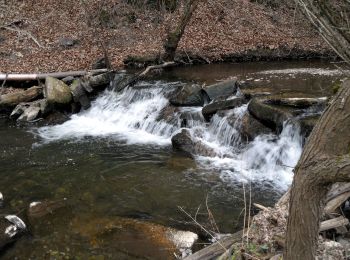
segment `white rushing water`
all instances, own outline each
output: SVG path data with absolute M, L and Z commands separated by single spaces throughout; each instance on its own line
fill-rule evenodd
M 185 127 L 189 129 L 193 138 L 200 141 L 215 151 L 217 157 L 203 157 L 197 156 L 197 160 L 203 169 L 213 169 L 221 174 L 223 178 L 238 181 L 269 181 L 280 189 L 285 189 L 290 184 L 292 177 L 292 170 L 299 158 L 302 150 L 302 140 L 297 127 L 290 125 L 285 125 L 282 132 L 279 136 L 271 135 L 263 135 L 259 136 L 249 143 L 243 142 L 239 131 L 243 117 L 247 111 L 247 105 L 242 106 L 213 116 L 209 123 L 205 122 L 201 112 L 202 107 L 186 107 L 180 108 L 175 111 L 165 112 L 169 102 L 165 95 L 166 86 L 158 83 L 155 88 L 135 89 L 129 88 L 120 93 L 109 90 L 100 95 L 92 104 L 90 109 L 71 116 L 70 120 L 60 125 L 42 127 L 37 130 L 38 135 L 46 142 L 65 139 L 70 140 L 79 140 L 85 137 L 107 137 L 125 141 L 129 143 L 171 145 L 171 137 Z M 163 113 L 162 120 L 159 116 Z

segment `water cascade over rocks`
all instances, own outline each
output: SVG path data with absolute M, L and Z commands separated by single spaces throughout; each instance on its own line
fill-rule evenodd
M 292 177 L 292 170 L 298 160 L 302 150 L 302 138 L 297 124 L 285 122 L 282 131 L 278 134 L 272 130 L 266 131 L 266 126 L 263 131 L 250 142 L 242 132 L 242 128 L 248 129 L 242 122 L 256 119 L 249 115 L 248 106 L 248 100 L 244 101 L 239 92 L 236 97 L 236 82 L 231 95 L 224 97 L 226 103 L 220 104 L 210 117 L 205 118 L 202 113 L 202 106 L 175 106 L 170 103 L 171 97 L 177 96 L 178 84 L 157 81 L 151 84 L 143 82 L 139 86 L 129 87 L 119 92 L 109 89 L 102 93 L 91 105 L 89 109 L 71 116 L 70 120 L 60 125 L 40 127 L 36 131 L 44 143 L 64 139 L 79 141 L 86 137 L 105 137 L 132 144 L 146 145 L 150 144 L 164 146 L 173 144 L 174 148 L 185 152 L 195 159 L 200 167 L 213 168 L 224 178 L 236 181 L 252 180 L 257 181 L 268 181 L 280 189 L 284 189 L 290 184 Z M 219 96 L 212 101 L 209 95 L 203 99 L 208 100 L 209 104 L 217 103 L 224 98 Z M 226 101 L 239 98 L 239 102 Z M 184 139 L 186 144 L 181 143 Z M 203 93 L 203 89 L 198 89 Z

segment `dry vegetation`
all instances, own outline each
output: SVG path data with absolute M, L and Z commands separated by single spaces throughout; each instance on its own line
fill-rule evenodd
M 21 21 L 8 29 L 4 28 L 0 29 L 0 72 L 45 72 L 88 69 L 94 61 L 103 55 L 103 44 L 107 48 L 113 67 L 121 67 L 125 58 L 129 55 L 146 56 L 162 53 L 163 43 L 170 25 L 175 25 L 181 9 L 176 9 L 173 13 L 144 6 L 131 5 L 122 0 L 88 0 L 72 1 L 64 0 L 60 1 L 48 0 L 16 0 L 10 1 L 0 0 L 0 27 L 16 21 Z M 278 53 L 280 49 L 291 50 L 322 55 L 329 52 L 328 47 L 302 16 L 301 12 L 289 1 L 208 0 L 201 2 L 184 34 L 178 50 L 188 56 L 198 56 L 209 62 L 222 60 L 234 56 L 244 56 L 247 52 L 262 49 L 272 50 Z M 66 39 L 73 40 L 74 46 L 63 46 Z

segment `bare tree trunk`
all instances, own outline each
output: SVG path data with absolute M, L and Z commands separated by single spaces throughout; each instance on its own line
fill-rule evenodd
M 339 182 L 350 181 L 350 80 L 344 82 L 341 89 L 321 117 L 310 136 L 306 144 L 300 160 L 296 167 L 291 192 L 286 242 L 286 249 L 284 255 L 284 259 L 307 260 L 315 259 L 316 253 L 320 220 L 324 206 L 324 200 L 329 189 L 334 182 Z
M 184 13 L 180 19 L 179 23 L 174 31 L 170 32 L 169 33 L 166 40 L 164 44 L 165 53 L 163 57 L 165 61 L 173 61 L 175 56 L 175 53 L 182 36 L 183 36 L 185 29 L 191 18 L 193 13 L 197 7 L 199 2 L 199 0 L 187 0 L 185 7 Z
M 350 63 L 350 51 L 349 44 L 350 34 L 349 23 L 350 7 L 349 0 L 343 0 L 335 1 L 338 5 L 333 5 L 329 1 L 321 0 L 323 1 L 307 0 L 295 0 L 302 8 L 304 13 L 319 31 L 321 35 L 324 39 L 342 59 L 348 63 Z M 340 16 L 342 18 L 336 18 Z

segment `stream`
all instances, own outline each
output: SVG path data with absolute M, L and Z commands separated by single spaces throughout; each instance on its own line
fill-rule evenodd
M 268 206 L 273 205 L 292 182 L 293 168 L 301 155 L 303 141 L 299 128 L 286 122 L 280 135 L 262 135 L 249 142 L 241 139 L 238 129 L 242 116 L 247 112 L 247 104 L 215 116 L 207 123 L 201 113 L 201 107 L 182 107 L 172 113 L 169 120 L 161 120 L 160 115 L 169 104 L 168 95 L 178 82 L 193 82 L 201 84 L 212 84 L 220 80 L 235 76 L 240 80 L 252 84 L 263 92 L 278 93 L 297 92 L 317 97 L 330 96 L 332 92 L 331 84 L 342 77 L 342 73 L 331 63 L 315 61 L 304 62 L 261 62 L 237 64 L 218 64 L 173 68 L 152 81 L 140 82 L 136 87 L 124 89 L 120 94 L 109 88 L 99 95 L 88 110 L 73 115 L 63 124 L 46 126 L 39 122 L 34 125 L 20 125 L 0 117 L 0 190 L 5 196 L 5 206 L 0 211 L 20 214 L 32 201 L 55 200 L 66 200 L 68 206 L 55 212 L 40 222 L 31 223 L 31 234 L 21 239 L 2 254 L 3 258 L 20 259 L 53 257 L 53 259 L 86 259 L 91 256 L 97 257 L 89 259 L 136 259 L 141 257 L 130 253 L 138 250 L 132 232 L 126 238 L 129 244 L 116 246 L 118 239 L 93 244 L 91 237 L 82 236 L 77 230 L 82 230 L 81 225 L 85 226 L 84 232 L 101 220 L 117 217 L 136 218 L 184 230 L 198 231 L 198 227 L 190 224 L 190 220 L 178 207 L 182 207 L 193 216 L 197 213 L 199 223 L 208 223 L 208 207 L 214 216 L 220 233 L 232 233 L 241 229 L 244 190 L 248 191 L 253 202 Z M 215 151 L 216 157 L 197 156 L 190 158 L 172 148 L 171 137 L 182 129 L 184 120 L 192 136 L 200 140 Z M 227 124 L 232 116 L 235 120 L 234 124 Z M 161 253 L 150 258 L 161 258 Z

